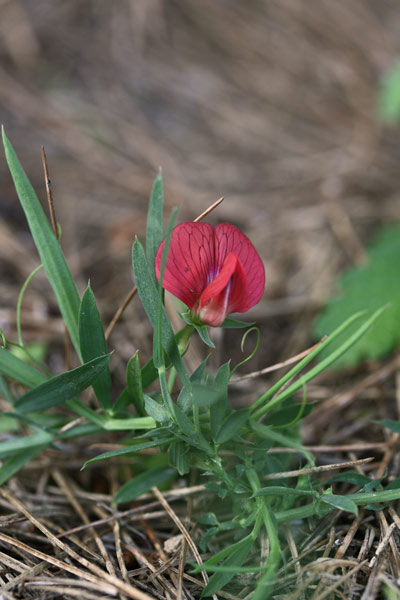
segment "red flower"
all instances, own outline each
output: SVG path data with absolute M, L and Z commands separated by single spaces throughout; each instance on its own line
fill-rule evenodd
M 175 227 L 173 231 L 163 278 L 163 287 L 177 297 L 187 305 L 194 318 L 204 324 L 216 327 L 222 324 L 228 314 L 236 312 L 245 312 L 258 303 L 264 291 L 265 283 L 265 273 L 263 263 L 251 242 L 239 229 L 229 223 L 222 223 L 213 228 L 210 224 L 194 222 L 186 222 Z M 164 240 L 158 249 L 155 261 L 156 276 L 159 281 Z

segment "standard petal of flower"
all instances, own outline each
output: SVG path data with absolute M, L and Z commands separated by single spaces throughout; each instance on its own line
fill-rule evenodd
M 215 263 L 217 267 L 221 268 L 229 252 L 234 252 L 239 259 L 245 273 L 249 297 L 249 308 L 258 303 L 264 293 L 265 285 L 265 269 L 262 261 L 250 240 L 236 227 L 228 223 L 221 223 L 216 226 L 214 230 L 215 240 Z
M 208 325 L 216 327 L 222 324 L 226 317 L 231 312 L 244 312 L 248 310 L 249 306 L 249 299 L 246 278 L 243 268 L 237 256 L 233 253 L 229 253 L 218 276 L 209 284 L 201 295 L 198 314 L 202 322 Z
M 214 254 L 214 234 L 212 226 L 206 223 L 184 222 L 173 229 L 163 280 L 163 287 L 184 302 L 190 310 L 199 299 L 202 292 L 209 282 L 210 272 L 213 272 Z M 159 281 L 164 243 L 163 241 L 157 252 L 155 263 L 156 276 Z

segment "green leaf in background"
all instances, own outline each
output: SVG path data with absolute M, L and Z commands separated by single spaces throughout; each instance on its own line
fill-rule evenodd
M 123 485 L 118 491 L 114 500 L 116 504 L 128 502 L 139 497 L 150 490 L 154 487 L 157 487 L 169 480 L 176 474 L 176 469 L 169 467 L 158 467 L 146 471 L 135 477 Z
M 0 459 L 4 459 L 4 458 L 25 452 L 38 447 L 47 447 L 54 439 L 53 435 L 43 430 L 42 430 L 33 434 L 33 435 L 21 437 L 5 441 L 0 443 Z
M 394 124 L 400 120 L 400 61 L 397 61 L 386 73 L 382 81 L 379 92 L 378 112 L 379 116 L 383 123 L 390 124 Z
M 395 433 L 400 434 L 400 422 L 389 419 L 381 419 L 383 420 L 374 421 L 384 427 L 388 428 L 389 429 Z
M 80 302 L 79 319 L 79 337 L 81 354 L 83 362 L 87 363 L 93 359 L 107 354 L 107 346 L 104 334 L 104 330 L 97 307 L 94 295 L 89 284 Z M 104 367 L 92 385 L 97 398 L 104 412 L 111 407 L 112 400 L 111 395 L 111 381 L 110 372 L 108 367 Z
M 161 171 L 157 176 L 154 181 L 148 209 L 146 232 L 146 254 L 148 262 L 152 269 L 153 276 L 155 276 L 154 266 L 155 264 L 155 259 L 158 248 L 162 241 L 164 236 L 163 231 L 164 231 L 163 222 L 164 217 L 163 213 L 164 209 L 163 190 L 163 181 Z
M 373 311 L 388 304 L 389 306 L 363 337 L 335 362 L 334 367 L 358 365 L 363 359 L 377 359 L 387 354 L 400 344 L 400 225 L 382 230 L 369 249 L 369 263 L 365 266 L 349 269 L 339 280 L 341 295 L 329 301 L 323 312 L 318 318 L 315 325 L 315 333 L 318 338 L 331 332 L 350 315 L 361 310 Z M 343 340 L 351 336 L 357 327 L 355 323 L 333 342 L 330 351 L 334 350 L 339 347 Z M 321 358 L 325 357 L 327 353 L 321 353 Z
M 72 342 L 79 356 L 80 355 L 78 325 L 79 306 L 80 302 L 78 293 L 60 246 L 50 226 L 47 218 L 33 188 L 28 179 L 3 129 L 3 142 L 7 161 L 15 186 L 17 193 L 28 222 L 30 230 L 48 279 L 56 296 L 59 308 L 69 333 Z
M 34 388 L 40 385 L 47 380 L 46 376 L 25 361 L 17 357 L 7 349 L 0 348 L 0 374 L 7 376 L 16 381 L 29 388 Z
M 83 391 L 93 383 L 103 369 L 107 366 L 110 355 L 98 357 L 83 365 L 72 370 L 53 377 L 22 396 L 16 402 L 16 407 L 19 412 L 23 414 L 31 412 L 39 412 L 60 404 L 72 398 Z
M 16 455 L 11 457 L 4 461 L 4 462 L 0 468 L 0 486 L 19 471 L 23 466 L 29 462 L 36 456 L 46 449 L 47 445 L 38 446 L 27 449 Z

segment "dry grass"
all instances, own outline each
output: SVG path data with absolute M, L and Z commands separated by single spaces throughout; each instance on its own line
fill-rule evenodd
M 267 293 L 252 315 L 262 326 L 263 345 L 247 370 L 257 371 L 300 352 L 313 343 L 309 332 L 312 317 L 332 290 L 338 269 L 365 259 L 364 244 L 377 226 L 400 218 L 398 132 L 382 128 L 376 117 L 377 86 L 385 71 L 400 55 L 400 16 L 397 0 L 268 0 L 261 2 L 129 0 L 123 1 L 0 0 L 0 117 L 41 198 L 46 198 L 39 147 L 45 144 L 58 220 L 62 228 L 62 244 L 81 291 L 89 277 L 107 325 L 132 285 L 130 250 L 134 234 L 143 234 L 147 199 L 156 170 L 162 164 L 168 206 L 181 205 L 180 219 L 192 219 L 222 194 L 226 199 L 210 219 L 239 224 L 258 247 L 267 267 Z M 72 444 L 47 452 L 10 483 L 0 502 L 0 585 L 3 598 L 146 598 L 198 597 L 202 584 L 184 571 L 185 544 L 170 556 L 162 550 L 163 540 L 180 531 L 158 498 L 142 499 L 121 516 L 111 504 L 122 463 L 78 473 L 90 450 Z M 284 598 L 380 598 L 383 584 L 396 590 L 399 576 L 397 506 L 386 511 L 364 511 L 356 520 L 339 513 L 324 520 L 300 545 L 288 528 L 287 539 L 292 558 L 282 576 Z M 309 388 L 309 397 L 319 402 L 304 428 L 304 440 L 316 453 L 320 465 L 375 455 L 375 462 L 358 468 L 393 480 L 399 474 L 398 438 L 386 437 L 370 420 L 397 416 L 396 399 L 398 356 L 381 365 L 370 365 L 354 373 L 327 376 Z M 20 285 L 38 262 L 4 163 L 0 161 L 0 326 L 9 338 L 15 337 L 15 305 Z M 64 367 L 63 327 L 41 274 L 32 283 L 22 308 L 25 342 L 41 339 L 50 344 L 50 367 L 57 372 Z M 115 386 L 121 388 L 126 360 L 139 348 L 144 359 L 151 350 L 150 332 L 138 302 L 133 299 L 110 338 Z M 194 516 L 204 501 L 204 491 L 194 487 L 192 508 L 175 490 L 165 497 L 197 544 L 201 535 Z M 234 402 L 247 400 L 274 378 L 274 373 L 233 385 Z M 224 333 L 215 364 L 239 343 L 234 333 Z M 250 590 L 244 577 L 231 592 L 242 599 Z

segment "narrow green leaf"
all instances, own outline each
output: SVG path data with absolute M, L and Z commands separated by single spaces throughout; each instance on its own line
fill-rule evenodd
M 99 357 L 77 368 L 54 377 L 20 397 L 16 403 L 16 407 L 20 413 L 25 414 L 31 412 L 37 412 L 45 410 L 50 407 L 58 405 L 66 401 L 71 399 L 91 385 L 108 363 L 110 355 Z
M 33 448 L 46 446 L 54 440 L 54 435 L 42 430 L 32 435 L 9 440 L 0 443 L 0 459 L 3 459 L 7 457 L 27 451 Z
M 163 249 L 162 255 L 160 275 L 160 281 L 158 286 L 156 285 L 158 292 L 156 311 L 156 318 L 154 327 L 153 348 L 153 360 L 155 365 L 158 369 L 162 366 L 165 367 L 165 360 L 162 341 L 163 311 L 164 308 L 163 303 L 163 291 L 162 284 L 171 238 L 172 230 L 175 222 L 178 209 L 175 207 L 169 220 L 166 237 Z
M 161 172 L 160 171 L 154 181 L 148 209 L 146 232 L 146 254 L 149 265 L 152 267 L 152 273 L 155 278 L 155 273 L 154 269 L 156 253 L 164 237 L 163 230 L 164 207 L 163 192 L 163 181 Z
M 265 496 L 313 496 L 318 497 L 319 493 L 312 490 L 304 490 L 286 487 L 284 486 L 267 486 L 269 487 L 262 488 L 258 490 L 254 493 L 254 497 Z
M 254 417 L 258 418 L 262 416 L 273 406 L 280 403 L 300 389 L 322 372 L 324 371 L 357 342 L 388 307 L 384 306 L 372 314 L 361 326 L 340 345 L 340 347 L 333 351 L 315 367 L 311 369 L 297 381 L 288 387 L 262 408 L 254 413 Z M 326 341 L 327 342 L 334 339 L 338 333 L 342 331 L 349 324 L 359 315 L 356 315 L 347 321 L 333 333 Z M 318 349 L 322 349 L 325 343 L 324 341 Z
M 137 288 L 145 310 L 152 326 L 155 327 L 157 318 L 157 311 L 158 291 L 150 272 L 149 266 L 142 246 L 137 239 L 133 245 L 132 256 L 133 266 Z M 189 390 L 191 386 L 190 380 L 182 360 L 173 331 L 164 307 L 162 307 L 162 340 L 163 346 L 175 368 L 183 384 L 188 386 Z
M 330 485 L 333 483 L 341 482 L 342 483 L 348 483 L 352 485 L 363 486 L 367 484 L 372 482 L 376 483 L 376 480 L 372 480 L 367 476 L 357 472 L 353 472 L 349 471 L 350 472 L 346 472 L 340 473 L 324 481 L 324 486 Z
M 230 372 L 230 366 L 228 361 L 219 368 L 214 380 L 214 384 L 221 392 L 218 401 L 210 406 L 210 423 L 211 433 L 214 439 L 216 436 L 223 421 L 225 414 L 228 409 L 228 385 L 231 373 Z
M 234 437 L 240 430 L 242 426 L 246 421 L 249 416 L 249 409 L 241 409 L 233 412 L 223 421 L 219 429 L 215 438 L 215 442 L 218 444 L 222 444 L 228 441 Z
M 156 467 L 158 468 L 151 469 L 135 477 L 123 485 L 118 491 L 114 500 L 116 504 L 128 502 L 139 497 L 150 490 L 154 487 L 157 487 L 170 479 L 176 474 L 176 470 L 170 467 Z
M 42 445 L 25 450 L 19 454 L 12 456 L 6 460 L 4 462 L 0 468 L 0 486 L 4 483 L 11 477 L 14 475 L 31 460 L 36 456 L 46 449 L 47 445 Z
M 107 346 L 104 334 L 104 330 L 97 307 L 94 295 L 89 284 L 83 295 L 80 305 L 79 316 L 79 337 L 81 354 L 83 362 L 87 363 L 93 359 L 98 357 L 107 355 Z M 107 365 L 99 374 L 96 380 L 94 380 L 92 385 L 97 398 L 104 412 L 111 407 L 111 379 L 109 369 Z
M 0 348 L 0 373 L 20 383 L 29 388 L 35 388 L 47 380 L 46 376 L 29 364 L 13 355 L 10 351 Z
M 398 434 L 400 434 L 400 422 L 394 420 L 388 419 L 384 419 L 380 420 L 374 421 L 384 427 L 389 429 L 394 432 Z
M 101 415 L 83 403 L 80 399 L 76 398 L 71 398 L 65 402 L 65 406 L 70 410 L 80 416 L 86 418 L 89 422 L 94 424 L 102 428 L 104 428 L 105 419 L 103 415 Z
M 256 422 L 253 418 L 249 418 L 249 423 L 250 429 L 259 437 L 266 440 L 273 440 L 278 446 L 289 447 L 305 456 L 311 465 L 315 465 L 312 453 L 304 448 L 301 443 L 295 440 L 289 436 L 275 430 L 261 423 Z
M 134 454 L 145 449 L 156 447 L 162 444 L 168 443 L 174 440 L 175 438 L 170 436 L 166 438 L 165 437 L 158 440 L 153 440 L 146 442 L 139 443 L 135 443 L 129 446 L 120 449 L 107 452 L 99 455 L 85 462 L 82 469 L 90 464 L 111 458 L 119 456 L 128 455 Z
M 253 540 L 245 538 L 242 544 L 232 551 L 230 555 L 225 560 L 223 564 L 224 568 L 229 566 L 230 570 L 226 572 L 217 572 L 213 574 L 203 591 L 200 597 L 205 597 L 210 596 L 216 593 L 230 581 L 235 576 L 237 567 L 241 567 L 250 552 L 253 545 Z
M 48 279 L 54 291 L 63 318 L 66 325 L 72 342 L 78 354 L 80 355 L 78 325 L 79 303 L 79 296 L 75 285 L 60 246 L 50 226 L 47 218 L 35 193 L 16 155 L 14 150 L 3 129 L 3 142 L 7 161 L 15 186 L 17 193 L 28 222 L 30 230 Z
M 347 496 L 330 494 L 323 494 L 320 499 L 325 503 L 330 505 L 338 509 L 353 513 L 357 516 L 358 512 L 357 506 L 354 501 Z

